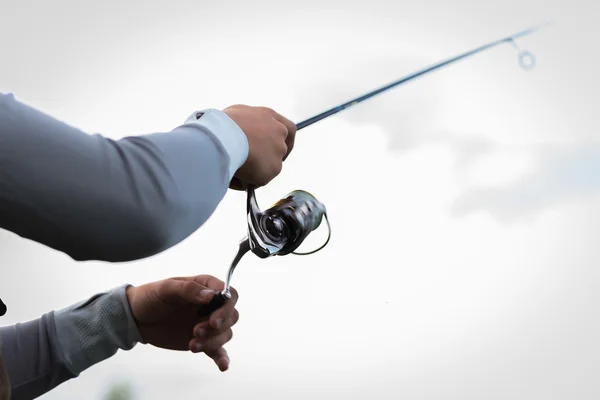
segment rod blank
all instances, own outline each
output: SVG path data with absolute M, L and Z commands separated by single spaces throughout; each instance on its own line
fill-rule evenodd
M 431 72 L 470 56 L 507 42 L 514 42 L 515 39 L 528 35 L 538 30 L 549 23 L 545 23 L 534 27 L 530 28 L 514 34 L 481 46 L 423 69 L 403 77 L 398 80 L 363 95 L 355 98 L 296 124 L 297 130 L 302 129 L 317 122 L 375 96 L 395 87 Z

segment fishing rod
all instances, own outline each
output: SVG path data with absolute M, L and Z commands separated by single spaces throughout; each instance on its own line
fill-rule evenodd
M 230 283 L 235 268 L 246 253 L 251 252 L 261 258 L 291 254 L 302 255 L 313 254 L 322 249 L 328 244 L 331 236 L 331 230 L 325 206 L 311 194 L 302 190 L 295 190 L 266 210 L 261 211 L 256 200 L 255 188 L 248 188 L 246 209 L 247 223 L 247 235 L 240 241 L 238 250 L 229 268 L 224 289 L 215 295 L 210 303 L 199 307 L 198 314 L 202 316 L 208 316 L 231 298 Z M 549 23 L 545 23 L 489 43 L 420 70 L 370 92 L 341 104 L 296 124 L 297 131 L 340 112 L 377 95 L 431 72 L 504 43 L 512 43 L 518 52 L 518 60 L 521 67 L 528 70 L 535 66 L 535 58 L 532 53 L 517 46 L 515 39 L 531 34 Z M 296 250 L 311 232 L 319 227 L 323 219 L 327 221 L 328 236 L 324 244 L 315 250 L 299 254 Z
M 518 58 L 520 66 L 524 69 L 529 70 L 535 66 L 535 57 L 530 51 L 524 50 L 520 50 L 516 44 L 515 39 L 528 35 L 540 29 L 550 23 L 545 23 L 481 46 L 418 71 L 401 78 L 395 81 L 361 96 L 355 98 L 346 102 L 296 124 L 297 130 L 302 129 L 328 117 L 336 114 L 381 93 L 431 72 L 491 48 L 507 42 L 512 43 L 519 53 Z

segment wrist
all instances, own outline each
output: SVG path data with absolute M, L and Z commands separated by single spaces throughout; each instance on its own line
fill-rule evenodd
M 119 350 L 130 350 L 138 343 L 144 343 L 134 318 L 126 292 L 130 285 L 123 285 L 108 292 L 100 293 L 86 300 L 61 310 L 55 311 L 54 316 L 56 331 L 60 333 L 58 341 L 66 362 L 72 372 L 78 374 L 95 364 L 109 358 Z M 131 295 L 136 292 L 128 290 Z
M 143 337 L 142 330 L 136 316 L 134 307 L 136 294 L 138 293 L 138 287 L 131 285 L 127 285 L 125 289 L 125 294 L 131 315 L 132 322 L 135 326 L 141 343 L 147 343 Z
M 135 315 L 133 314 L 133 310 L 131 306 L 134 296 L 135 286 L 131 285 L 127 285 L 125 289 L 125 294 L 133 316 L 135 320 Z

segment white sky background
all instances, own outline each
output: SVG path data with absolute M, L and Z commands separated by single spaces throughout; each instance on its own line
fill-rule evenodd
M 597 238 L 600 233 L 599 192 L 600 142 L 598 138 L 598 6 L 591 1 L 436 1 L 402 2 L 302 1 L 210 2 L 196 1 L 110 2 L 1 0 L 0 5 L 0 90 L 75 126 L 115 138 L 175 128 L 195 110 L 239 103 L 270 106 L 296 122 L 432 63 L 549 19 L 556 24 L 517 42 L 537 55 L 538 68 L 528 72 L 519 69 L 514 48 L 504 45 L 414 81 L 299 132 L 296 148 L 278 179 L 258 192 L 259 205 L 266 207 L 293 189 L 308 189 L 328 206 L 333 227 L 333 240 L 323 252 L 307 257 L 245 258 L 234 275 L 233 285 L 240 291 L 240 319 L 228 348 L 232 359 L 231 370 L 222 375 L 207 357 L 142 347 L 120 353 L 46 395 L 45 399 L 100 399 L 109 383 L 131 380 L 139 399 L 183 398 L 362 399 L 593 399 L 600 397 L 599 284 Z M 172 276 L 208 273 L 223 278 L 245 228 L 243 193 L 229 193 L 206 225 L 186 241 L 157 257 L 128 264 L 75 263 L 66 256 L 2 231 L 0 293 L 11 309 L 2 324 L 31 319 L 125 282 L 140 284 Z M 308 240 L 305 249 L 324 238 L 324 228 Z

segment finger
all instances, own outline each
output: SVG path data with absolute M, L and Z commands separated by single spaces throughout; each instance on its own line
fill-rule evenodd
M 206 355 L 213 359 L 215 363 L 222 372 L 226 371 L 229 367 L 230 361 L 228 354 L 224 347 L 222 347 L 213 352 L 207 353 Z
M 293 122 L 282 115 L 274 111 L 273 112 L 273 117 L 278 121 L 282 123 L 287 129 L 288 135 L 293 134 L 295 134 L 297 129 L 296 125 Z
M 238 298 L 239 298 L 237 292 L 234 288 L 230 288 L 231 298 L 225 302 L 225 304 L 213 312 L 209 318 L 209 322 L 210 326 L 214 329 L 221 329 L 225 321 L 229 319 L 232 319 L 237 311 L 235 308 Z
M 287 150 L 283 158 L 282 157 L 282 161 L 284 161 L 288 158 L 294 147 L 295 143 L 295 133 L 293 134 L 289 134 L 287 138 L 286 139 Z
M 239 298 L 239 295 L 236 289 L 230 286 L 230 291 L 231 297 L 225 304 L 211 315 L 211 320 L 215 321 L 214 320 L 219 317 L 225 319 L 230 317 L 237 302 Z M 224 289 L 225 283 L 219 279 L 213 276 L 209 275 L 200 275 L 192 278 L 193 280 L 203 286 L 205 286 L 218 292 L 222 291 Z M 215 313 L 219 314 L 215 318 Z M 213 325 L 213 327 L 217 327 Z
M 194 353 L 202 352 L 209 353 L 213 352 L 224 345 L 232 339 L 233 335 L 233 331 L 229 328 L 228 330 L 216 336 L 203 339 L 196 338 L 192 338 L 189 343 L 190 350 Z
M 225 283 L 221 280 L 211 275 L 198 275 L 196 276 L 186 278 L 186 279 L 194 281 L 199 284 L 206 287 L 218 292 L 222 291 L 224 289 Z
M 211 314 L 209 318 L 210 326 L 215 329 L 219 329 L 225 321 L 233 316 L 233 312 L 239 297 L 237 290 L 231 286 L 230 291 L 231 297 L 226 303 Z M 207 288 L 209 288 L 215 291 L 222 291 L 224 288 L 224 282 L 213 276 L 209 275 L 201 275 L 190 278 L 185 278 L 191 281 L 195 282 Z M 203 300 L 200 304 L 208 304 L 215 294 L 209 296 L 208 300 Z
M 274 118 L 286 126 L 288 133 L 286 137 L 286 141 L 287 149 L 285 156 L 283 158 L 284 162 L 287 157 L 288 157 L 292 150 L 295 144 L 295 138 L 297 130 L 297 127 L 295 123 L 283 116 L 275 112 L 274 114 Z
M 281 154 L 281 159 L 283 162 L 283 159 L 287 156 L 288 152 L 287 139 L 284 141 L 278 142 L 279 146 L 279 150 Z M 279 123 L 279 124 L 281 127 L 282 131 L 287 129 L 283 124 Z
M 233 316 L 225 320 L 222 325 L 220 329 L 215 329 L 211 327 L 209 321 L 203 321 L 195 325 L 193 329 L 193 333 L 194 337 L 201 339 L 218 335 L 233 327 L 239 320 L 239 312 L 234 308 Z
M 188 303 L 197 304 L 208 304 L 217 292 L 193 280 L 168 279 L 161 282 L 156 291 L 158 297 L 164 302 L 168 304 L 184 304 Z

